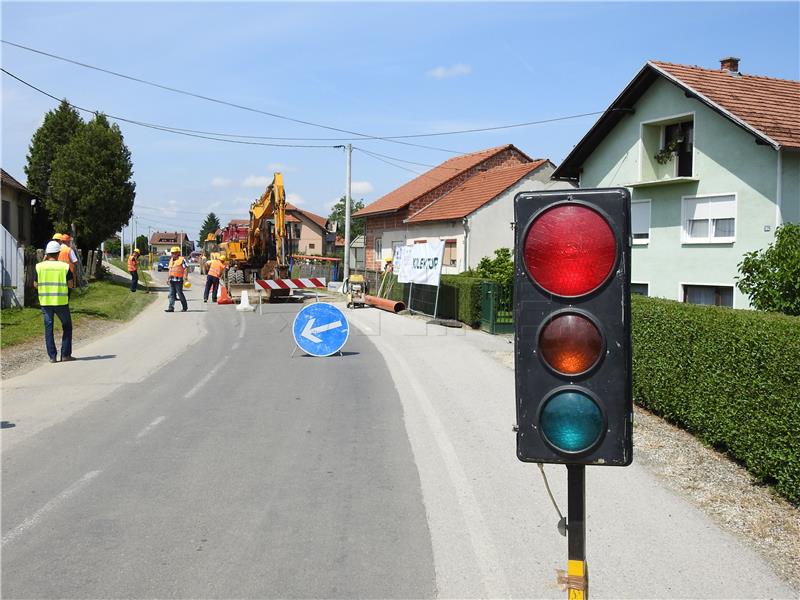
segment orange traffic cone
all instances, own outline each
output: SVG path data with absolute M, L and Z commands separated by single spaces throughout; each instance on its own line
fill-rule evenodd
M 230 296 L 225 285 L 220 285 L 219 293 L 219 297 L 216 304 L 234 304 L 234 302 Z

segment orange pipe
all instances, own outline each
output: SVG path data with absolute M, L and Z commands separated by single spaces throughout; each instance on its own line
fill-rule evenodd
M 364 295 L 365 303 L 378 308 L 392 312 L 397 313 L 405 309 L 405 306 L 403 302 L 380 298 L 368 295 Z

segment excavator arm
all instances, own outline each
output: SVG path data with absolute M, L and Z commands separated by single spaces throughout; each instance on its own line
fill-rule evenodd
M 276 172 L 273 179 L 259 199 L 250 206 L 250 223 L 248 237 L 248 247 L 255 250 L 254 254 L 266 249 L 269 240 L 267 220 L 272 218 L 274 222 L 274 232 L 275 255 L 279 264 L 285 264 L 285 239 L 286 235 L 285 222 L 285 191 L 281 172 Z

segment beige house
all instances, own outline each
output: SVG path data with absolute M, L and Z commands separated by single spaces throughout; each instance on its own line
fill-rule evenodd
M 292 254 L 311 256 L 328 254 L 332 252 L 334 244 L 333 236 L 328 232 L 328 219 L 309 211 L 300 209 L 287 203 L 286 212 L 286 221 L 291 239 L 291 250 Z
M 179 245 L 182 249 L 182 254 L 186 256 L 193 250 L 193 245 L 186 234 L 182 232 L 154 232 L 150 239 L 150 245 L 151 251 L 157 254 L 168 254 L 171 247 Z

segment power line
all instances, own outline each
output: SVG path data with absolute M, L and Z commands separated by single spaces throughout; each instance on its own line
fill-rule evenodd
M 370 139 L 386 141 L 393 143 L 457 154 L 462 154 L 462 152 L 441 148 L 410 143 L 399 140 L 369 135 L 354 131 L 343 129 L 279 114 L 207 96 L 142 79 L 88 64 L 26 46 L 5 40 L 0 40 L 4 43 L 24 50 L 83 67 L 168 91 L 235 108 L 265 115 L 275 118 L 306 125 L 357 136 L 361 139 Z
M 167 126 L 152 124 L 126 118 L 108 113 L 102 113 L 112 119 L 146 128 L 172 133 L 179 135 L 237 144 L 274 147 L 309 148 L 336 148 L 339 146 L 325 145 L 278 144 L 276 143 L 256 142 L 228 139 L 189 133 Z M 50 93 L 26 81 L 10 72 L 4 68 L 0 68 L 2 72 L 30 88 L 58 102 L 63 100 Z M 90 114 L 97 115 L 100 111 L 87 109 L 67 101 L 67 105 L 76 109 Z

